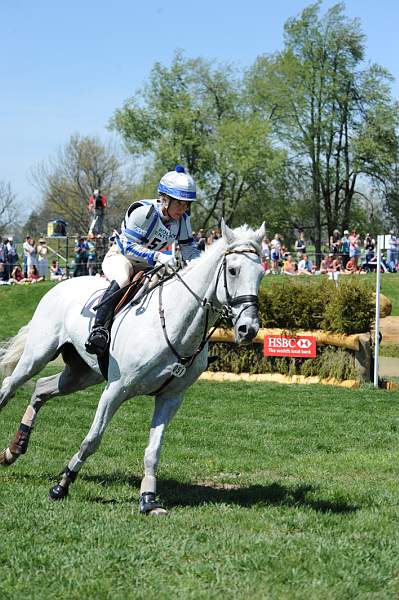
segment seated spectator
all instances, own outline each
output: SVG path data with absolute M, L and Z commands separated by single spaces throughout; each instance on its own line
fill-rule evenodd
M 315 273 L 315 269 L 311 260 L 309 260 L 307 255 L 305 254 L 302 259 L 298 264 L 298 275 L 302 275 L 303 274 L 308 275 L 312 275 Z
M 66 277 L 63 270 L 60 266 L 58 261 L 54 260 L 53 260 L 50 266 L 50 279 L 53 281 L 60 281 L 66 279 Z
M 320 274 L 327 274 L 329 271 L 329 264 L 327 258 L 325 258 L 323 257 L 320 264 L 319 271 Z
M 337 272 L 341 272 L 343 269 L 343 265 L 341 256 L 339 256 L 334 259 L 333 258 L 332 267 L 332 271 L 333 273 Z
M 291 276 L 296 274 L 296 268 L 297 270 L 296 264 L 292 257 L 292 255 L 288 253 L 286 259 L 283 264 L 283 274 Z
M 39 277 L 38 269 L 37 269 L 36 265 L 32 264 L 28 269 L 28 275 L 27 279 L 30 283 L 34 283 L 39 282 L 44 280 L 44 278 L 43 277 Z
M 358 268 L 354 257 L 353 257 L 347 262 L 344 272 L 343 270 L 344 274 L 354 274 L 358 272 Z
M 21 266 L 22 265 L 16 264 L 11 273 L 10 283 L 15 283 L 17 284 L 26 282 L 26 280 L 24 277 Z

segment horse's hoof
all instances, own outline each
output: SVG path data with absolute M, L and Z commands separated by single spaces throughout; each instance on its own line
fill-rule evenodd
M 4 448 L 0 453 L 0 465 L 4 467 L 10 466 L 12 464 L 16 461 L 17 457 L 17 456 L 12 454 L 9 448 Z
M 157 508 L 151 509 L 150 511 L 146 513 L 147 515 L 152 516 L 166 516 L 168 513 L 169 512 L 165 509 L 161 507 L 159 507 Z
M 156 502 L 155 497 L 155 493 L 149 492 L 145 492 L 140 497 L 139 508 L 140 514 L 158 516 L 167 514 L 167 512 L 160 504 Z
M 63 500 L 68 496 L 68 488 L 64 487 L 59 484 L 58 484 L 54 486 L 49 490 L 49 495 L 48 497 L 50 501 L 54 501 Z

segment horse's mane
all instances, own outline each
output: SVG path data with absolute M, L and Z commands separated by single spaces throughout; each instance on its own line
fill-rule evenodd
M 189 263 L 181 272 L 181 274 L 187 273 L 189 271 L 194 267 L 198 267 L 203 263 L 213 259 L 214 255 L 222 255 L 222 253 L 233 248 L 245 245 L 251 245 L 260 255 L 260 246 L 255 237 L 255 231 L 245 224 L 232 230 L 234 234 L 234 240 L 230 243 L 226 243 L 223 237 L 219 238 L 210 245 L 205 248 L 205 250 L 198 259 Z

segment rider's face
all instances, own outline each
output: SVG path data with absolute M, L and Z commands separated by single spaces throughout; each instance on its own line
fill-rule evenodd
M 188 207 L 188 202 L 186 201 L 178 200 L 173 198 L 169 198 L 168 210 L 167 211 L 171 219 L 178 219 L 182 217 L 182 216 L 186 211 Z

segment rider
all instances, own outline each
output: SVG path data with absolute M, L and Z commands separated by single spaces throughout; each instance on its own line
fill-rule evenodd
M 128 208 L 121 226 L 121 234 L 115 232 L 115 242 L 106 255 L 102 264 L 103 272 L 111 283 L 101 301 L 101 305 L 96 312 L 95 323 L 86 343 L 86 351 L 92 354 L 102 355 L 106 351 L 109 341 L 109 333 L 106 324 L 112 317 L 114 309 L 124 293 L 123 287 L 127 285 L 134 273 L 149 267 L 153 267 L 157 263 L 165 265 L 174 263 L 174 256 L 161 251 L 175 241 L 179 242 L 183 259 L 187 261 L 197 258 L 200 254 L 193 239 L 190 218 L 187 212 L 190 203 L 196 200 L 196 186 L 192 177 L 186 173 L 182 166 L 177 165 L 175 171 L 168 172 L 162 177 L 158 186 L 159 198 L 152 200 L 143 200 L 135 202 Z

